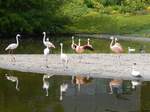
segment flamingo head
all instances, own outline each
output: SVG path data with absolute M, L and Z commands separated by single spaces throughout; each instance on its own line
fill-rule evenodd
M 20 37 L 20 34 L 15 35 L 18 37 Z
M 72 39 L 74 39 L 74 36 L 72 36 Z
M 60 43 L 60 46 L 63 46 L 63 43 Z
M 114 36 L 111 36 L 110 39 L 113 40 L 114 38 Z
M 47 32 L 43 32 L 44 36 L 46 33 Z
M 115 37 L 115 41 L 118 41 L 117 37 L 116 39 Z

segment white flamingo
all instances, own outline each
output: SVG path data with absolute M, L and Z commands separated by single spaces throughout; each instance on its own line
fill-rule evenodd
M 133 48 L 128 47 L 128 53 L 136 52 L 135 51 L 135 49 Z
M 63 43 L 60 43 L 61 49 L 61 53 L 60 57 L 62 62 L 63 62 L 66 66 L 68 62 L 68 58 L 67 55 L 63 53 Z
M 60 101 L 62 101 L 63 97 L 62 98 L 63 92 L 66 92 L 68 88 L 68 84 L 62 83 L 64 84 L 60 85 Z
M 47 90 L 46 91 L 46 96 L 48 96 L 49 83 L 49 82 L 45 80 L 49 78 L 53 75 L 45 74 L 47 75 L 43 75 L 43 89 Z
M 13 82 L 16 82 L 16 90 L 19 91 L 18 84 L 19 84 L 18 77 L 12 76 L 8 76 L 8 74 L 5 74 L 5 75 L 8 81 L 9 80 Z
M 134 63 L 132 67 L 131 75 L 135 77 L 141 77 L 140 72 L 136 70 L 136 63 Z
M 14 50 L 19 46 L 19 42 L 18 37 L 20 37 L 20 34 L 17 34 L 16 37 L 16 43 L 9 44 L 5 49 L 5 51 L 9 50 L 9 54 L 13 54 L 13 50 Z M 15 62 L 15 57 L 13 57 L 13 58 Z
M 46 60 L 46 66 L 48 69 L 47 61 L 48 63 L 48 57 L 49 51 L 49 47 L 48 46 L 44 49 L 44 53 Z
M 50 47 L 55 48 L 54 44 L 49 41 L 49 39 L 48 37 L 45 41 L 46 36 L 46 32 L 43 32 L 43 36 L 44 34 L 43 39 L 43 44 L 47 47 L 52 48 Z

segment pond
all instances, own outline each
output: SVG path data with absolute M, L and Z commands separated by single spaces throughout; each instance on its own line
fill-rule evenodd
M 131 81 L 125 80 L 117 85 L 117 88 L 113 88 L 113 94 L 110 94 L 111 90 L 110 86 L 114 80 L 110 79 L 91 78 L 85 77 L 81 77 L 80 74 L 75 74 L 76 76 L 72 82 L 72 77 L 68 76 L 59 76 L 59 74 L 51 77 L 45 80 L 49 82 L 49 94 L 50 95 L 46 96 L 46 92 L 43 88 L 43 74 L 28 73 L 24 73 L 16 71 L 0 69 L 1 78 L 0 79 L 0 112 L 24 112 L 28 111 L 29 112 L 85 112 L 83 111 L 90 112 L 132 112 L 149 111 L 150 109 L 149 95 L 150 91 L 150 82 L 142 82 L 142 84 L 134 88 Z M 35 39 L 31 38 L 26 39 L 22 37 L 20 40 L 20 46 L 16 49 L 15 53 L 20 54 L 42 54 L 44 47 L 42 41 L 42 37 L 40 40 L 39 38 Z M 64 43 L 64 53 L 74 53 L 70 47 L 71 45 L 71 37 L 58 37 L 50 39 L 55 45 L 57 49 L 52 49 L 51 53 L 55 54 L 60 53 L 60 47 L 59 43 L 62 42 Z M 91 39 L 91 43 L 95 49 L 94 53 L 112 53 L 109 48 L 110 40 L 100 39 Z M 119 40 L 125 50 L 126 54 L 128 51 L 128 47 L 134 48 L 136 49 L 135 53 L 140 53 L 139 49 L 143 46 L 146 53 L 150 53 L 150 44 L 147 42 L 144 43 L 128 41 L 123 41 Z M 5 47 L 10 43 L 15 42 L 15 39 L 6 40 L 0 40 L 1 44 L 0 45 L 0 53 L 5 55 Z M 7 80 L 5 74 L 11 75 L 17 77 L 19 82 L 19 91 L 16 90 L 15 85 L 17 83 Z M 67 89 L 62 95 L 63 98 L 60 102 L 60 85 L 67 84 Z M 88 38 L 81 38 L 81 44 L 86 44 Z M 76 44 L 78 41 L 78 37 L 75 40 Z M 93 53 L 88 51 L 85 53 Z M 81 83 L 77 85 L 77 81 Z

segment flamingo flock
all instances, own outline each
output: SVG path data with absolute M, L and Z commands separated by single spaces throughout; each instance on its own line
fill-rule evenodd
M 81 41 L 80 37 L 78 40 L 78 44 L 75 43 L 75 38 L 73 35 L 72 38 L 71 48 L 75 53 L 80 54 L 84 53 L 86 50 L 93 51 L 94 51 L 94 47 L 93 46 L 90 42 L 90 40 L 88 37 L 87 42 L 87 43 L 83 45 L 81 45 Z M 43 44 L 45 47 L 43 51 L 45 58 L 46 67 L 49 68 L 48 63 L 48 56 L 50 53 L 51 48 L 56 48 L 54 44 L 48 40 L 50 39 L 48 38 L 46 38 L 46 32 L 43 32 Z M 111 40 L 110 45 L 110 49 L 113 53 L 118 54 L 120 54 L 124 52 L 124 50 L 121 44 L 119 43 L 117 38 L 112 36 L 110 38 Z M 21 37 L 20 34 L 17 34 L 16 37 L 16 43 L 9 44 L 5 49 L 5 51 L 9 51 L 8 53 L 13 57 L 13 61 L 17 61 L 14 59 L 16 58 L 12 56 L 14 50 L 18 48 L 19 44 L 19 37 Z M 63 48 L 63 44 L 61 41 L 60 46 L 60 59 L 63 65 L 63 67 L 68 68 L 67 63 L 68 65 L 69 60 L 68 55 L 64 53 Z M 120 87 L 122 84 L 122 80 L 117 80 L 113 79 L 109 84 L 110 90 L 111 95 L 113 92 L 113 87 Z M 46 91 L 46 96 L 48 96 L 49 84 L 48 80 L 46 80 L 50 78 L 50 75 L 43 75 L 43 89 L 47 90 Z M 131 76 L 136 77 L 141 77 L 141 73 L 137 70 L 136 65 L 136 63 L 134 63 L 132 67 L 131 74 Z M 14 76 L 10 76 L 6 74 L 5 75 L 6 79 L 11 81 L 12 82 L 16 82 L 16 90 L 18 90 L 19 92 L 18 83 L 19 85 L 18 78 Z M 67 91 L 68 87 L 68 84 L 64 84 L 64 83 L 60 85 L 60 100 L 64 99 L 63 98 L 63 93 Z M 77 75 L 75 81 L 78 86 L 78 91 L 80 91 L 80 87 L 84 82 L 83 83 L 83 78 Z M 135 80 L 134 80 L 130 83 L 132 83 L 132 87 L 134 90 L 135 86 L 140 85 L 139 81 Z M 130 47 L 128 47 L 128 53 L 136 52 L 135 51 L 135 49 Z M 83 56 L 82 58 L 84 58 Z

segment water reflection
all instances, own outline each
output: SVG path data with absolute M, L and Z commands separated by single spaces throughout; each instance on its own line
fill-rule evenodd
M 122 86 L 123 80 L 120 80 L 114 79 L 110 81 L 109 84 L 110 90 L 110 94 L 116 93 L 117 94 L 121 94 L 122 92 Z
M 8 77 L 8 74 L 5 74 L 5 76 L 7 79 L 8 80 L 16 83 L 16 90 L 20 91 L 19 90 L 18 85 L 19 84 L 18 77 L 9 75 Z
M 11 71 L 12 75 L 19 78 L 19 85 L 20 90 L 19 92 L 15 91 L 14 86 L 12 83 L 7 82 L 5 75 L 1 75 L 0 82 L 0 111 L 3 112 L 8 111 L 15 112 L 19 111 L 24 112 L 28 111 L 29 112 L 38 112 L 36 111 L 45 112 L 72 112 L 76 111 L 81 112 L 85 111 L 90 112 L 101 112 L 110 111 L 110 110 L 114 111 L 123 112 L 120 110 L 133 111 L 139 110 L 139 107 L 140 103 L 138 103 L 136 99 L 140 99 L 139 98 L 140 93 L 138 92 L 138 88 L 134 91 L 132 91 L 132 85 L 131 81 L 127 81 L 112 79 L 103 79 L 87 77 L 83 77 L 82 75 L 75 75 L 73 79 L 73 83 L 71 82 L 72 78 L 68 76 L 54 76 L 47 74 L 42 75 L 42 74 L 23 73 L 21 72 Z M 110 84 L 112 87 L 116 87 L 120 89 L 118 92 L 122 95 L 121 97 L 117 97 L 113 94 L 109 94 L 110 90 Z M 0 70 L 0 74 L 4 74 L 10 71 L 3 70 Z M 80 91 L 79 92 L 76 86 L 80 85 L 81 87 Z M 43 89 L 46 89 L 46 94 L 41 88 L 43 85 Z M 44 82 L 47 81 L 48 85 Z M 48 97 L 45 97 L 45 93 L 46 95 Z M 113 93 L 115 94 L 114 90 Z
M 77 85 L 78 89 L 79 92 L 82 84 L 83 85 L 90 83 L 92 80 L 92 78 L 88 77 L 84 77 L 80 75 L 75 75 L 77 76 L 73 76 L 72 79 L 72 83 Z

